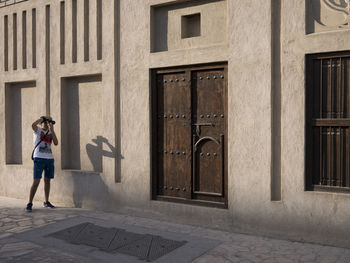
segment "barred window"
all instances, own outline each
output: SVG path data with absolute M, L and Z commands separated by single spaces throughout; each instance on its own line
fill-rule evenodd
M 350 192 L 350 135 L 349 131 L 350 125 L 350 52 L 339 52 L 335 53 L 308 55 L 306 57 L 306 179 L 306 190 L 335 191 Z

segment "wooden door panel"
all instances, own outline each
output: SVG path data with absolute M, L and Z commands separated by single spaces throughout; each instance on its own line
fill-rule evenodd
M 224 105 L 225 107 L 224 98 L 224 75 L 223 70 L 218 71 L 203 71 L 193 72 L 192 75 L 193 97 L 194 99 L 193 103 L 194 115 L 195 118 L 205 120 L 213 120 L 218 121 L 224 114 Z
M 194 197 L 203 196 L 200 198 L 205 199 L 205 196 L 210 196 L 211 202 L 215 196 L 222 197 L 224 193 L 223 185 L 224 181 L 224 142 L 223 138 L 225 131 L 225 93 L 224 70 L 207 70 L 203 71 L 196 71 L 192 72 L 192 85 L 193 121 L 193 143 L 194 147 L 193 176 L 193 189 Z
M 223 140 L 218 141 L 212 137 L 203 137 L 198 141 L 196 142 L 194 150 L 194 177 L 193 188 L 195 194 L 200 194 L 216 196 L 223 196 L 223 180 L 224 176 L 223 157 Z
M 186 115 L 190 114 L 191 106 L 190 88 L 188 80 L 186 82 L 186 76 L 185 71 L 181 73 L 173 74 L 169 74 L 163 75 L 163 87 L 164 97 L 163 95 L 164 115 L 165 113 L 169 119 L 171 117 L 175 119 L 177 114 L 179 119 L 182 115 Z
M 191 159 L 186 157 L 191 155 L 191 98 L 189 82 L 184 71 L 179 73 L 161 74 L 157 76 L 158 104 L 157 112 L 158 122 L 158 136 L 157 141 L 159 158 L 158 169 L 158 194 L 175 197 L 186 197 L 190 191 L 190 182 L 187 178 L 191 178 Z
M 191 176 L 191 160 L 189 157 L 191 154 L 191 126 L 182 121 L 177 121 L 167 120 L 166 142 L 166 146 L 163 153 L 165 162 L 164 163 L 166 170 L 164 175 L 166 181 L 164 185 L 166 188 L 165 192 L 167 196 L 185 197 L 187 192 L 185 191 L 190 191 L 190 186 L 188 180 Z
M 226 190 L 227 186 L 225 157 L 227 153 L 224 139 L 226 128 L 226 91 L 225 66 L 217 66 L 212 68 L 205 66 L 192 68 L 161 70 L 156 70 L 153 76 L 153 83 L 156 82 L 156 88 L 152 90 L 156 92 L 156 98 L 152 101 L 157 107 L 152 106 L 155 121 L 152 127 L 154 128 L 153 137 L 157 151 L 153 165 L 157 168 L 155 189 L 157 198 L 169 199 L 179 198 L 188 200 L 193 199 L 218 203 L 227 203 Z

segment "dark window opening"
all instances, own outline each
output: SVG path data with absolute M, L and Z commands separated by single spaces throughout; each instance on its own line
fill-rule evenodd
M 201 35 L 201 24 L 200 13 L 198 13 L 196 14 L 189 15 L 183 16 L 181 18 L 181 32 L 182 38 L 187 38 L 196 37 Z
M 309 55 L 306 58 L 306 70 L 307 74 L 306 79 L 306 190 L 337 191 L 350 192 L 350 52 L 340 52 L 336 53 Z

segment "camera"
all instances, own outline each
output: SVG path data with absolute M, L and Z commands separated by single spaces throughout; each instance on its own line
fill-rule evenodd
M 55 123 L 55 121 L 53 120 L 48 119 L 43 116 L 40 118 L 42 118 L 42 122 L 46 122 L 48 125 L 50 123 L 54 125 Z

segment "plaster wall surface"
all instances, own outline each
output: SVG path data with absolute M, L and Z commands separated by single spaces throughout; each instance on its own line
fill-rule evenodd
M 302 232 L 317 236 L 326 235 L 331 242 L 338 242 L 347 235 L 347 229 L 346 222 L 350 216 L 348 204 L 349 196 L 345 194 L 333 193 L 323 193 L 308 191 L 304 191 L 305 165 L 305 84 L 305 54 L 347 50 L 349 50 L 350 31 L 339 31 L 328 27 L 329 33 L 317 33 L 306 35 L 304 32 L 305 26 L 304 22 L 309 14 L 305 13 L 304 4 L 302 1 L 292 4 L 286 1 L 282 5 L 282 39 L 281 43 L 282 57 L 282 66 L 281 70 L 282 82 L 282 103 L 283 107 L 282 118 L 282 186 L 286 207 L 290 213 L 298 215 L 298 219 L 293 219 L 298 228 Z M 287 21 L 299 21 L 291 26 Z M 348 241 L 342 244 L 348 246 Z
M 226 39 L 227 37 L 226 1 L 206 0 L 204 1 L 191 1 L 163 6 L 156 6 L 152 8 L 152 19 L 151 29 L 153 40 L 151 38 L 152 52 L 167 51 L 181 49 L 186 49 L 197 48 L 204 46 L 223 44 L 227 43 Z M 197 15 L 200 30 L 193 36 L 186 37 L 184 33 L 191 29 L 190 21 L 188 25 L 185 21 L 186 16 Z
M 35 101 L 35 107 L 26 103 L 22 111 L 22 142 L 29 138 L 27 127 L 35 118 L 45 114 L 52 115 L 57 122 L 55 129 L 60 143 L 54 150 L 56 173 L 52 188 L 51 200 L 69 205 L 116 211 L 166 220 L 277 237 L 350 247 L 347 224 L 350 214 L 348 194 L 305 191 L 305 54 L 345 50 L 349 50 L 350 30 L 326 28 L 323 33 L 309 30 L 309 10 L 303 0 L 293 1 L 258 0 L 200 1 L 140 0 L 125 1 L 99 0 L 58 1 L 32 0 L 0 9 L 0 121 L 5 124 L 5 87 L 9 83 L 35 81 L 35 88 L 23 88 L 22 99 Z M 210 63 L 228 62 L 228 209 L 222 209 L 151 200 L 151 168 L 150 69 Z M 23 165 L 6 165 L 6 139 L 0 140 L 0 195 L 27 198 L 32 180 L 32 168 L 29 160 L 30 143 L 23 147 Z M 13 12 L 22 20 L 22 10 L 26 10 L 27 32 L 27 66 L 23 69 L 23 59 L 18 51 L 17 69 L 13 70 L 13 30 L 8 30 L 8 50 L 6 55 L 3 37 L 6 30 L 4 16 L 8 16 L 8 28 L 13 28 Z M 200 12 L 204 30 L 199 38 L 181 39 L 181 16 Z M 81 157 L 78 166 L 67 165 L 65 153 Z M 74 154 L 75 148 L 68 142 L 73 136 L 78 128 L 79 150 Z M 6 126 L 0 125 L 0 136 L 6 138 Z M 158 23 L 168 16 L 166 31 Z M 72 119 L 79 111 L 80 121 L 67 120 L 67 113 Z M 18 32 L 17 43 L 23 43 L 22 35 Z M 18 20 L 17 25 L 20 33 L 23 24 Z M 167 46 L 162 44 L 167 30 Z M 44 191 L 39 191 L 36 198 L 41 199 Z M 5 56 L 8 60 L 8 70 L 5 70 Z M 95 154 L 89 155 L 92 148 Z M 34 7 L 36 11 L 32 21 Z M 32 30 L 34 22 L 36 30 Z

